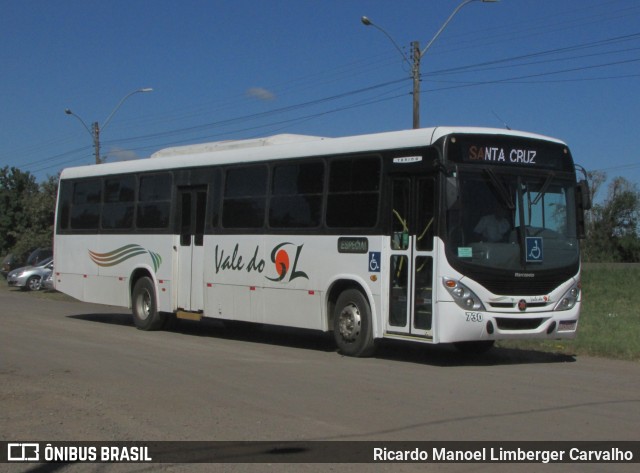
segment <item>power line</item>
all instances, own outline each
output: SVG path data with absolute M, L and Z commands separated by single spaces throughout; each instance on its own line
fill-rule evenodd
M 640 62 L 640 58 L 594 65 L 572 68 L 539 73 L 535 73 L 507 78 L 496 79 L 484 81 L 476 81 L 461 83 L 447 87 L 443 87 L 435 89 L 431 89 L 430 92 L 446 90 L 473 86 L 477 86 L 512 82 L 516 83 L 522 79 L 526 79 L 561 74 L 571 72 L 575 72 L 613 66 L 614 65 L 628 64 L 629 63 Z
M 280 129 L 290 124 L 306 121 L 328 114 L 399 98 L 410 93 L 400 94 L 377 101 L 385 89 L 407 81 L 408 77 L 367 87 L 253 114 L 224 119 L 203 124 L 105 141 L 107 145 L 147 142 L 152 144 L 132 150 L 149 149 L 194 140 L 193 134 L 208 137 L 221 135 L 211 133 L 212 130 L 243 125 L 225 133 L 242 133 L 276 126 Z M 560 61 L 584 59 L 601 55 L 631 53 L 639 48 L 633 48 L 579 55 L 574 54 L 579 51 L 592 48 L 605 48 L 639 39 L 640 32 L 580 44 L 515 56 L 507 57 L 430 72 L 422 77 L 431 82 L 437 82 L 437 76 L 474 73 L 511 67 L 533 67 Z M 308 74 L 301 77 L 290 79 L 274 85 L 280 95 L 340 82 L 353 75 L 382 68 L 400 60 L 395 55 L 381 53 L 337 66 L 320 74 Z M 495 28 L 501 36 L 495 35 L 484 36 L 484 42 L 479 40 L 473 35 L 475 45 L 487 44 L 486 40 L 509 35 L 510 39 L 531 36 L 530 32 L 553 31 L 588 24 L 584 22 L 611 20 L 638 10 L 637 6 L 614 10 L 606 6 L 606 15 L 590 13 L 599 9 L 600 3 L 589 9 L 589 13 L 577 16 L 574 10 L 558 13 L 554 18 L 570 17 L 570 21 L 561 20 L 550 24 L 546 16 L 527 20 L 528 28 L 521 28 L 522 24 Z M 575 68 L 526 74 L 483 81 L 449 82 L 452 86 L 433 88 L 428 92 L 501 83 L 518 83 L 568 82 L 592 80 L 602 80 L 637 77 L 637 74 L 621 74 L 604 77 L 549 79 L 552 75 L 571 74 L 594 69 L 633 63 L 636 59 L 627 61 L 579 66 Z M 168 113 L 144 118 L 145 124 L 164 123 L 211 114 L 214 107 L 216 112 L 238 108 L 238 104 L 248 100 L 244 94 L 239 94 L 227 100 L 201 103 L 197 107 L 189 106 L 175 109 Z M 311 114 L 247 127 L 245 123 L 267 120 L 301 110 L 350 99 L 360 93 L 379 94 L 369 99 L 363 99 L 360 104 L 350 104 Z M 46 162 L 46 168 L 56 167 L 51 161 L 58 161 L 82 152 L 88 148 L 81 148 L 30 162 L 27 166 L 36 166 Z M 444 47 L 437 49 L 443 53 L 451 52 L 446 40 L 442 42 Z M 48 145 L 42 144 L 27 149 L 27 154 L 33 150 L 45 149 Z M 142 118 L 122 122 L 124 123 L 142 122 Z M 458 49 L 465 44 L 457 36 Z M 541 59 L 554 55 L 566 57 L 560 58 Z M 450 35 L 449 40 L 454 41 L 456 37 Z M 160 140 L 171 141 L 163 145 Z M 178 140 L 168 140 L 182 137 Z

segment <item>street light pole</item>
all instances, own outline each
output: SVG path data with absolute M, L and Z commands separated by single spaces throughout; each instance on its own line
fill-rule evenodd
M 92 137 L 96 164 L 102 164 L 102 159 L 100 153 L 100 135 L 101 129 L 98 121 L 92 123 L 91 130 L 81 118 L 69 109 L 68 108 L 64 110 L 67 115 L 71 115 L 78 119 Z M 144 93 L 153 91 L 153 88 L 140 88 L 124 96 L 103 123 L 102 130 L 107 126 L 116 112 L 129 97 L 137 93 Z
M 494 3 L 500 0 L 465 0 L 458 5 L 434 36 L 421 51 L 419 41 L 412 41 L 411 46 L 412 53 L 410 62 L 391 36 L 383 29 L 374 23 L 366 16 L 361 17 L 361 22 L 367 26 L 373 26 L 385 34 L 391 41 L 402 56 L 405 61 L 411 64 L 411 75 L 413 83 L 413 129 L 420 128 L 420 67 L 421 59 L 444 30 L 455 15 L 466 5 L 475 1 L 480 1 L 484 3 Z

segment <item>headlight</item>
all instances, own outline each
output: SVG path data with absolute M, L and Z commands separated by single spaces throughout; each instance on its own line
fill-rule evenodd
M 554 308 L 555 311 L 569 310 L 573 308 L 577 302 L 580 295 L 581 284 L 578 282 L 572 286 L 569 290 L 568 289 Z
M 451 295 L 458 306 L 466 310 L 486 310 L 480 299 L 476 294 L 463 284 L 456 280 L 447 278 L 443 278 L 443 285 Z

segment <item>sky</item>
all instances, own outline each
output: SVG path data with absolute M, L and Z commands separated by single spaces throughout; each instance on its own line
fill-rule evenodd
M 233 139 L 244 139 L 287 133 L 334 137 L 408 129 L 412 127 L 411 41 L 419 41 L 423 49 L 463 0 L 0 0 L 0 167 L 16 167 L 42 180 L 66 167 L 95 163 L 91 128 L 94 121 L 101 125 L 101 153 L 109 161 L 144 158 L 165 147 Z M 462 7 L 421 59 L 421 127 L 452 125 L 506 127 L 556 137 L 568 143 L 576 162 L 590 171 L 605 171 L 609 178 L 620 176 L 640 185 L 640 2 L 636 0 L 502 0 L 493 4 L 475 0 Z M 367 16 L 377 27 L 362 25 L 361 16 Z M 153 88 L 152 92 L 130 94 L 143 88 Z

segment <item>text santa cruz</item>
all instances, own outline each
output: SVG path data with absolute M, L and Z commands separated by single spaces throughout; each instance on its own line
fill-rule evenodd
M 536 161 L 537 151 L 530 149 L 506 149 L 497 147 L 469 146 L 469 160 L 476 161 L 507 162 L 518 164 L 528 164 L 532 165 L 537 164 Z

